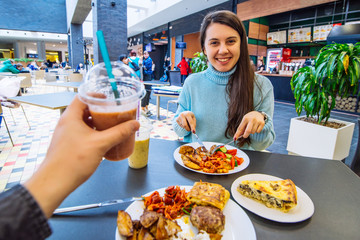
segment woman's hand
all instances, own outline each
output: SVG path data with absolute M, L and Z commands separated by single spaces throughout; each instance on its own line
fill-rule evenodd
M 259 112 L 257 111 L 251 111 L 244 116 L 239 126 L 238 127 L 236 132 L 234 136 L 234 139 L 238 139 L 241 135 L 244 138 L 248 138 L 250 134 L 259 133 L 261 132 L 265 124 L 264 116 Z
M 63 200 L 69 194 L 90 177 L 99 165 L 105 153 L 114 146 L 126 140 L 138 130 L 139 126 L 138 121 L 134 120 L 125 122 L 103 131 L 98 131 L 93 129 L 89 111 L 86 104 L 82 102 L 76 97 L 63 114 L 58 123 L 54 132 L 46 157 L 37 172 L 24 184 L 37 201 L 47 217 L 51 216 L 54 210 Z
M 194 113 L 190 111 L 185 111 L 181 113 L 176 120 L 179 126 L 187 130 L 188 131 L 195 132 L 196 128 L 196 119 Z

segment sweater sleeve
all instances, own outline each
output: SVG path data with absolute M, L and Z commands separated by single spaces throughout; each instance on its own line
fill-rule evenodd
M 267 120 L 263 129 L 260 133 L 256 133 L 251 136 L 251 147 L 256 150 L 263 150 L 270 146 L 275 140 L 275 133 L 273 125 L 274 102 L 274 98 L 273 87 L 270 82 L 267 78 L 263 77 L 262 88 L 261 90 L 262 92 L 261 96 L 262 98 L 259 104 L 255 106 L 255 110 L 264 112 L 267 116 Z
M 0 239 L 38 239 L 44 239 L 50 235 L 51 231 L 46 218 L 40 207 L 30 193 L 21 185 L 17 185 L 11 189 L 0 194 Z

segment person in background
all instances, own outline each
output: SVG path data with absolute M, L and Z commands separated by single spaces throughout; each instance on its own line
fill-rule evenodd
M 164 70 L 164 74 L 160 79 L 160 81 L 166 82 L 169 81 L 169 76 L 172 64 L 171 65 L 170 57 L 165 56 L 164 60 L 164 64 L 163 66 Z
M 61 63 L 62 68 L 66 68 L 64 67 L 69 66 L 69 62 L 67 58 L 66 59 L 65 61 Z
M 184 84 L 185 80 L 187 77 L 190 71 L 190 69 L 189 65 L 186 60 L 184 56 L 177 66 L 180 70 L 181 78 L 181 83 Z
M 256 71 L 256 67 L 253 60 L 250 59 L 250 63 L 251 67 L 254 72 Z
M 42 61 L 40 68 L 40 70 L 45 70 L 45 72 L 48 72 L 48 68 L 46 64 L 43 62 Z
M 202 141 L 207 141 L 225 143 L 233 140 L 238 147 L 256 150 L 264 150 L 274 142 L 275 134 L 272 120 L 274 109 L 274 98 L 273 87 L 270 81 L 265 76 L 255 74 L 251 67 L 245 28 L 237 15 L 232 12 L 223 10 L 210 13 L 206 15 L 201 25 L 200 34 L 200 41 L 201 47 L 209 62 L 208 67 L 205 71 L 192 74 L 187 78 L 179 98 L 179 105 L 173 120 L 173 128 L 179 137 L 184 137 L 184 142 L 191 142 L 196 140 L 192 133 L 196 133 Z
M 265 72 L 265 66 L 263 61 L 260 57 L 258 60 L 258 62 L 257 67 L 258 65 L 256 73 L 260 73 Z
M 15 65 L 16 67 L 20 72 L 18 73 L 30 73 L 30 71 L 24 68 L 22 64 L 20 63 L 18 63 Z
M 151 80 L 155 80 L 155 72 L 156 66 L 154 62 L 152 60 L 152 66 L 151 70 L 152 68 Z
M 135 71 L 135 72 L 137 76 L 141 79 L 140 66 L 140 61 L 139 57 L 136 56 L 136 52 L 135 50 L 131 50 L 129 58 L 129 61 L 132 63 L 128 65 Z
M 27 67 L 32 71 L 34 71 L 38 70 L 38 67 L 36 61 L 31 62 L 30 65 L 29 63 Z
M 12 59 L 8 59 L 10 60 L 7 60 L 3 62 L 3 66 L 0 68 L 0 72 L 10 72 L 16 74 L 20 72 L 17 68 L 13 66 L 14 62 L 14 60 Z
M 152 62 L 153 62 L 147 51 L 144 51 L 143 62 L 142 61 L 143 65 L 144 75 L 143 81 L 151 81 L 152 69 Z M 150 99 L 151 91 L 151 85 L 145 85 L 146 93 L 145 97 L 141 100 L 141 102 L 142 114 L 148 117 L 152 115 L 152 114 L 148 108 L 149 103 Z
M 90 119 L 89 111 L 87 105 L 80 101 L 77 96 L 62 115 L 55 129 L 51 142 L 44 160 L 39 168 L 30 179 L 23 184 L 16 185 L 7 191 L 0 194 L 0 239 L 44 239 L 51 235 L 51 229 L 47 221 L 52 215 L 54 211 L 68 195 L 89 178 L 100 164 L 105 153 L 114 146 L 125 141 L 139 129 L 139 123 L 135 120 L 129 120 L 106 130 L 100 131 L 95 130 Z M 71 152 L 71 155 L 66 153 Z
M 80 72 L 80 71 L 84 70 L 84 66 L 83 63 L 79 63 L 77 67 L 76 68 L 76 72 Z
M 121 54 L 119 57 L 119 61 L 123 62 L 124 64 L 129 65 L 129 59 L 125 54 Z

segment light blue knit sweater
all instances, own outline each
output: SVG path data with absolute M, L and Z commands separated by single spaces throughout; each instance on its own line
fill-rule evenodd
M 209 63 L 209 68 L 203 72 L 191 74 L 186 80 L 179 98 L 179 106 L 173 120 L 173 128 L 179 137 L 184 137 L 184 142 L 191 142 L 196 141 L 195 137 L 189 132 L 182 128 L 177 124 L 176 119 L 182 111 L 189 111 L 193 112 L 196 118 L 196 133 L 202 141 L 207 141 L 225 143 L 231 140 L 225 137 L 225 132 L 227 124 L 227 110 L 228 106 L 227 101 L 226 86 L 229 77 L 235 70 L 235 68 L 228 72 L 217 72 Z M 270 146 L 275 141 L 275 134 L 273 126 L 274 99 L 273 88 L 272 84 L 266 77 L 256 74 L 256 81 L 259 83 L 260 89 L 254 83 L 254 102 L 255 110 L 264 112 L 268 115 L 268 119 L 261 133 L 250 134 L 251 142 L 251 146 L 245 144 L 242 149 L 263 150 Z

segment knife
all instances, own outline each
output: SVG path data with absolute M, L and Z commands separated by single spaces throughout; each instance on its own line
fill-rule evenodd
M 208 151 L 201 140 L 199 138 L 196 133 L 192 132 L 192 134 L 196 137 L 197 141 L 200 145 L 202 149 L 202 151 L 207 152 L 208 152 Z
M 83 205 L 71 207 L 61 208 L 56 209 L 53 214 L 56 214 L 69 212 L 83 210 L 88 209 L 102 207 L 117 204 L 128 202 L 143 200 L 143 198 L 141 197 L 131 197 L 133 198 L 129 198 L 114 200 L 110 200 L 98 203 Z

